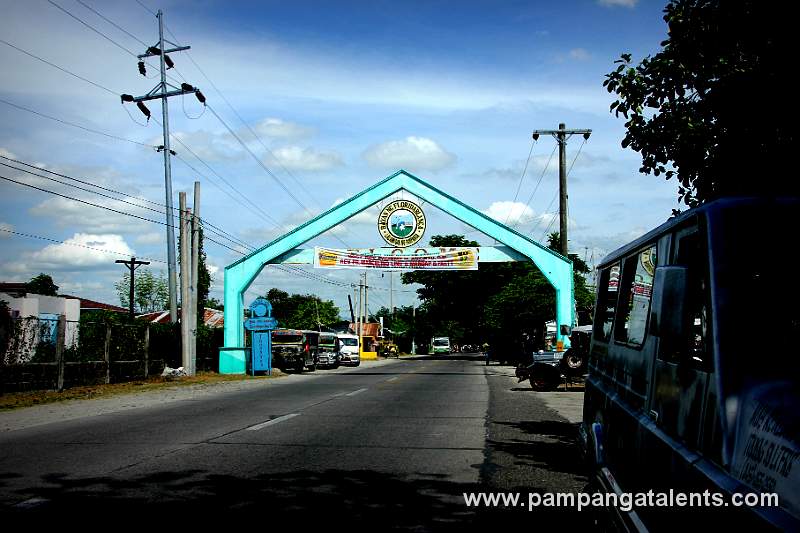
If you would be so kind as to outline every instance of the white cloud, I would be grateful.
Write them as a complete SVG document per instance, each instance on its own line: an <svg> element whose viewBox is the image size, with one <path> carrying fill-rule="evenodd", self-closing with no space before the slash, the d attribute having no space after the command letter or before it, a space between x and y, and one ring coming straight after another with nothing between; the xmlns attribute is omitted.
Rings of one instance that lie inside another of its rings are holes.
<svg viewBox="0 0 800 533"><path fill-rule="evenodd" d="M161 244L166 238L164 233L151 232L138 235L135 239L134 242L138 244L148 245L153 244Z"/></svg>
<svg viewBox="0 0 800 533"><path fill-rule="evenodd" d="M456 160L456 156L448 152L432 139L423 137L409 136L402 140L390 141L370 147L363 154L364 159L372 166L378 168L388 168L397 169L402 168L410 170L440 170L453 164Z"/></svg>
<svg viewBox="0 0 800 533"><path fill-rule="evenodd" d="M525 224L534 220L535 214L533 210L527 205L520 202L502 201L497 202L493 202L488 209L484 210L483 213L492 218L504 224L515 225Z"/></svg>
<svg viewBox="0 0 800 533"><path fill-rule="evenodd" d="M621 7L632 8L637 5L639 0L597 0L598 4L605 7Z"/></svg>
<svg viewBox="0 0 800 533"><path fill-rule="evenodd" d="M269 117L261 120L253 126L253 130L260 136L264 136L272 138L291 139L306 138L314 135L316 131L314 128L276 118Z"/></svg>
<svg viewBox="0 0 800 533"><path fill-rule="evenodd" d="M78 228L83 231L95 233L123 232L130 233L139 233L147 229L151 229L147 222L118 213L90 206L61 197L53 197L45 200L29 209L29 213L34 216L49 217L55 219L55 224L61 227ZM162 215L125 204L113 204L109 201L103 201L122 211L155 220L161 220ZM89 201L102 205L96 197ZM125 198L131 201L137 201L133 198Z"/></svg>
<svg viewBox="0 0 800 533"><path fill-rule="evenodd" d="M23 254L21 260L7 265L10 270L18 272L49 271L47 270L68 271L113 267L114 260L124 256L132 256L136 253L130 248L121 235L111 234L98 234L76 233L73 237L66 240L62 243L48 245L38 251Z"/></svg>
<svg viewBox="0 0 800 533"><path fill-rule="evenodd" d="M14 227L12 224L4 222L0 222L0 239L11 238L9 231L14 231Z"/></svg>
<svg viewBox="0 0 800 533"><path fill-rule="evenodd" d="M7 157L13 159L18 159L16 155L13 153L4 148L0 147L0 156Z"/></svg>
<svg viewBox="0 0 800 533"><path fill-rule="evenodd" d="M580 48L576 48L569 51L569 58L580 61L584 61L590 59L591 57L590 53L586 49Z"/></svg>
<svg viewBox="0 0 800 533"><path fill-rule="evenodd" d="M245 156L244 152L236 140L227 132L223 133L210 132L202 130L188 132L184 131L172 133L172 136L176 137L187 146L202 159L209 161L228 161L237 160ZM170 148L180 153L186 151L180 143L172 142ZM151 144L158 145L163 144L162 137L151 139Z"/></svg>
<svg viewBox="0 0 800 533"><path fill-rule="evenodd" d="M284 167L291 170L312 171L325 171L343 165L341 157L336 152L318 152L312 148L301 148L297 146L286 146L271 151L275 157Z"/></svg>

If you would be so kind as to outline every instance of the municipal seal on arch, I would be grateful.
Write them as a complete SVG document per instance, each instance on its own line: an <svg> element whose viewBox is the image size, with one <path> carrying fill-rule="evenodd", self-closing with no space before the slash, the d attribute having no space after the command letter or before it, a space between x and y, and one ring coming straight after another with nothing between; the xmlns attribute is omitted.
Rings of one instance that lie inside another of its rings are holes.
<svg viewBox="0 0 800 533"><path fill-rule="evenodd" d="M416 203L406 200L395 200L386 205L379 214L378 221L378 229L383 239L389 244L395 247L407 247L416 244L422 237L426 228L426 219L423 211Z"/></svg>

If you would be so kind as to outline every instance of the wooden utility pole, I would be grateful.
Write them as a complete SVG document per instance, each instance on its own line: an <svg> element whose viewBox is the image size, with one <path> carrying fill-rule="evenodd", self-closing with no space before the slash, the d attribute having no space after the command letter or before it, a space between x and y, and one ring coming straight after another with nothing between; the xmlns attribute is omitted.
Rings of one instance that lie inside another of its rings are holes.
<svg viewBox="0 0 800 533"><path fill-rule="evenodd" d="M135 293L134 271L141 265L149 265L150 261L137 261L135 257L131 257L131 261L121 260L116 260L115 263L120 264L124 264L129 269L130 273L129 300L129 314L132 321L135 317L134 311Z"/></svg>
<svg viewBox="0 0 800 533"><path fill-rule="evenodd" d="M565 124L560 122L558 130L535 130L532 135L533 140L537 140L542 135L551 135L556 139L559 144L559 211L560 225L559 229L560 237L560 252L564 257L568 257L568 242L567 225L568 205L567 182L566 153L566 148L567 140L574 134L581 134L587 141L591 133L592 129L566 129Z"/></svg>

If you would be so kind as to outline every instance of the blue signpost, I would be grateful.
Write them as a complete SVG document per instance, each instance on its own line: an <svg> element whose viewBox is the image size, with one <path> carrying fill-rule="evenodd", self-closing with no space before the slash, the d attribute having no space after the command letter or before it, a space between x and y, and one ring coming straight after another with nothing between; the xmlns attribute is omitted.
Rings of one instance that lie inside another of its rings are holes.
<svg viewBox="0 0 800 533"><path fill-rule="evenodd" d="M269 301L264 298L258 298L250 304L250 318L245 321L244 327L252 332L252 344L251 371L254 376L256 371L265 371L271 375L272 362L271 343L271 331L277 327L277 320L271 316L272 311L272 307Z"/></svg>

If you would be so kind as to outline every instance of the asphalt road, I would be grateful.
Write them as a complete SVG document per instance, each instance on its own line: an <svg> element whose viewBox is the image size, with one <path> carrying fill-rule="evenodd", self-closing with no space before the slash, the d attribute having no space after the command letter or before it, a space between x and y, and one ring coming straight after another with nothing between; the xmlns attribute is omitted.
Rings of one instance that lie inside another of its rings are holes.
<svg viewBox="0 0 800 533"><path fill-rule="evenodd" d="M581 491L587 483L576 449L575 406L580 404L579 391L555 401L514 380L512 367L484 366L482 359L452 357L403 359L358 368L293 375L248 389L208 395L28 427L0 433L0 519L28 522L45 518L63 524L107 524L106 520L138 521L166 517L209 524L214 519L257 517L269 525L343 527L347 530L484 531L494 525L580 527L590 518L568 509L525 508L529 492ZM469 507L464 502L464 492L519 492L520 506Z"/></svg>

